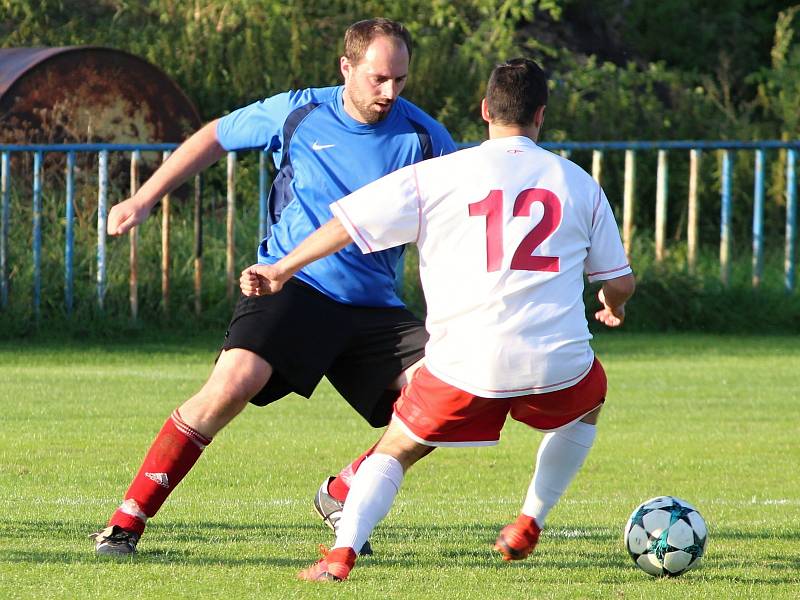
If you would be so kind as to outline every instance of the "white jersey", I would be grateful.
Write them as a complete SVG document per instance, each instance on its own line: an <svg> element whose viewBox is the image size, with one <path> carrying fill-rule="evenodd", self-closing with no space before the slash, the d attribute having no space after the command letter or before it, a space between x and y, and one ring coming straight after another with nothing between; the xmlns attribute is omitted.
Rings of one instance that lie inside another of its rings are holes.
<svg viewBox="0 0 800 600"><path fill-rule="evenodd" d="M584 272L590 281L610 279L632 273L610 205L598 183L576 164L541 148L526 137L508 137L489 140L479 146L406 167L384 177L331 205L332 212L340 219L361 250L367 253L414 241L418 245L421 280L427 304L426 326L431 336L426 348L426 367L439 379L477 396L501 398L554 391L575 385L586 375L594 359L583 301Z"/></svg>

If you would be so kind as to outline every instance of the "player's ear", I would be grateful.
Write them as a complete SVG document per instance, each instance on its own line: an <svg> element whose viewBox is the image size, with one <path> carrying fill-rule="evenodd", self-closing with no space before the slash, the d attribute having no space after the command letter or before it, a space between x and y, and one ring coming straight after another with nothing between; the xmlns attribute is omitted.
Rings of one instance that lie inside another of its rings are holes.
<svg viewBox="0 0 800 600"><path fill-rule="evenodd" d="M539 129L543 126L545 112L546 108L546 105L541 105L543 106L538 107L535 113L534 118L534 125Z"/></svg>
<svg viewBox="0 0 800 600"><path fill-rule="evenodd" d="M351 70L351 65L349 61L345 56L340 56L340 70L346 82L348 80Z"/></svg>
<svg viewBox="0 0 800 600"><path fill-rule="evenodd" d="M481 102L481 116L487 123L491 121L491 118L488 110L488 106L486 98L483 98Z"/></svg>

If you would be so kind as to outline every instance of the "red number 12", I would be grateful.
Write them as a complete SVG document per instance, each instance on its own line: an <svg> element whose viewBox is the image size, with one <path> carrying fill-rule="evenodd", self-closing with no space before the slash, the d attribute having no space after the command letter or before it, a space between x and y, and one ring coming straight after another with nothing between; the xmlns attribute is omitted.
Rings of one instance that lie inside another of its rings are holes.
<svg viewBox="0 0 800 600"><path fill-rule="evenodd" d="M541 220L521 241L512 258L510 268L516 270L559 272L559 257L547 256L531 256L535 249L555 231L561 222L562 208L559 198L549 190L537 188L522 190L514 202L513 217L530 217L531 207L534 202L540 202L543 206L543 215ZM468 205L470 216L486 216L486 234L487 272L499 271L503 258L503 190L493 190L482 200Z"/></svg>

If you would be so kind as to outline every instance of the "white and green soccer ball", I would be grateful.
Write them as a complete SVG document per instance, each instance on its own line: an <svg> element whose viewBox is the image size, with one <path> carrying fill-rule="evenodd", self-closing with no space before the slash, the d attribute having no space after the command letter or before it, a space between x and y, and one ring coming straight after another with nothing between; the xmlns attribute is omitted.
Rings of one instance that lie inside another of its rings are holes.
<svg viewBox="0 0 800 600"><path fill-rule="evenodd" d="M624 535L625 546L636 565L650 575L674 577L698 566L705 552L708 538L705 521L695 507L683 500L669 496L659 496L646 501L634 510L625 526Z"/></svg>

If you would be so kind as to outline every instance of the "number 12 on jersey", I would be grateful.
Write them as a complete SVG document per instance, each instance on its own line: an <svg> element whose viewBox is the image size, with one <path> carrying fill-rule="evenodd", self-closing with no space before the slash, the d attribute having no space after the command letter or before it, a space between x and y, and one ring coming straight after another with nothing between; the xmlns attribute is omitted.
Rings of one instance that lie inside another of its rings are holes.
<svg viewBox="0 0 800 600"><path fill-rule="evenodd" d="M560 224L562 217L562 207L560 199L551 191L540 188L532 188L521 191L515 200L512 213L513 217L530 217L532 203L539 202L543 207L543 216L537 224L522 240L513 255L510 266L511 270L559 272L559 256L532 256L533 251L553 234ZM486 241L487 273L500 270L504 256L503 233L503 190L492 190L485 198L480 201L469 204L469 216L486 216Z"/></svg>

